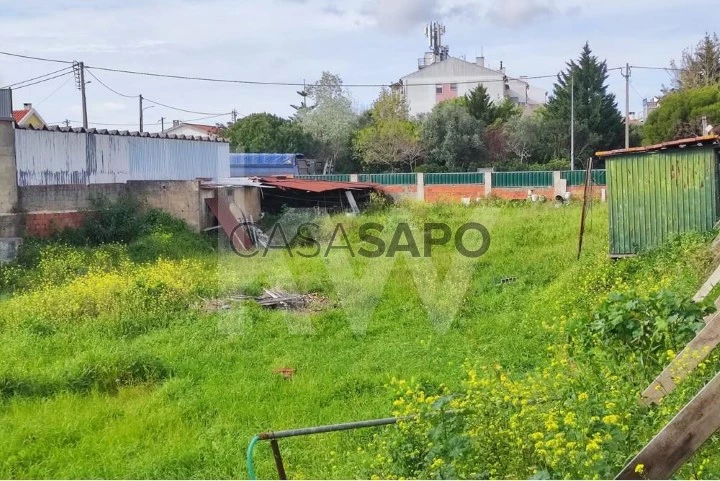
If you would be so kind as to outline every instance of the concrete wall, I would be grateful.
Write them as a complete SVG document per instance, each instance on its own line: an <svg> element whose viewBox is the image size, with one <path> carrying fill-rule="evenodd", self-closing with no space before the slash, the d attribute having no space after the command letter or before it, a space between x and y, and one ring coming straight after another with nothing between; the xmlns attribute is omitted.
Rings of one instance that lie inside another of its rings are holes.
<svg viewBox="0 0 720 481"><path fill-rule="evenodd" d="M199 181L128 181L127 188L128 193L146 201L149 207L161 210L185 221L192 230L197 231L202 229L201 210L205 208L200 204L200 188Z"/></svg>
<svg viewBox="0 0 720 481"><path fill-rule="evenodd" d="M103 196L112 201L124 194L133 195L145 201L149 207L162 210L185 221L192 230L199 231L207 225L204 215L205 206L202 199L199 181L129 181L125 184L61 185L27 186L19 187L19 209L23 214L21 224L25 224L25 234L30 235L48 235L52 229L52 222L58 228L80 226L85 212L92 209L92 197ZM211 189L205 196L215 195ZM0 218L0 228L4 224Z"/></svg>
<svg viewBox="0 0 720 481"><path fill-rule="evenodd" d="M256 221L260 218L261 210L261 197L260 188L256 187L244 187L240 188L234 189L233 200L235 204L244 214L244 215L249 217Z"/></svg>
<svg viewBox="0 0 720 481"><path fill-rule="evenodd" d="M115 183L117 184L70 185L54 185L24 186L19 188L19 209L24 212L53 212L87 210L92 209L91 198L98 196L104 196L111 200L115 200L122 194L127 192L126 184Z"/></svg>
<svg viewBox="0 0 720 481"><path fill-rule="evenodd" d="M17 209L18 197L16 179L17 175L15 160L14 125L12 121L0 121L0 214L13 212Z"/></svg>

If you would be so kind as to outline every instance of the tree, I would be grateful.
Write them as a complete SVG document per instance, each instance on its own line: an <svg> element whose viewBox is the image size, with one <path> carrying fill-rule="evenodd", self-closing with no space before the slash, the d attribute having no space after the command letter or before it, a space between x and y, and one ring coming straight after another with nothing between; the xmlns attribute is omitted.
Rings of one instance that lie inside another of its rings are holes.
<svg viewBox="0 0 720 481"><path fill-rule="evenodd" d="M480 83L476 88L467 93L464 98L464 102L470 114L477 119L482 121L485 126L489 126L498 123L502 124L515 117L521 114L521 109L510 98L505 98L502 102L495 104L490 98L485 87Z"/></svg>
<svg viewBox="0 0 720 481"><path fill-rule="evenodd" d="M407 166L411 170L422 156L423 152L417 125L408 119L409 111L407 104L402 94L383 89L369 113L370 123L356 132L353 145L365 167L387 169L394 171Z"/></svg>
<svg viewBox="0 0 720 481"><path fill-rule="evenodd" d="M679 90L683 90L706 86L720 83L720 40L716 34L711 35L706 33L703 39L698 43L694 49L685 49L680 60L679 65L675 61L671 61L671 66L673 70L673 86Z"/></svg>
<svg viewBox="0 0 720 481"><path fill-rule="evenodd" d="M489 96L485 87L480 83L477 87L467 93L465 97L465 104L470 114L475 118L483 122L484 125L489 125L494 123L496 108Z"/></svg>
<svg viewBox="0 0 720 481"><path fill-rule="evenodd" d="M509 98L505 97L495 108L494 116L492 124L504 124L513 119L522 115L522 108Z"/></svg>
<svg viewBox="0 0 720 481"><path fill-rule="evenodd" d="M325 173L333 172L338 164L343 161L349 161L351 137L358 119L352 109L352 102L349 95L342 86L342 79L338 76L324 71L320 80L308 88L308 92L315 104L313 109L298 110L298 120L304 131L310 134L319 145L319 154L325 162Z"/></svg>
<svg viewBox="0 0 720 481"><path fill-rule="evenodd" d="M421 135L423 144L427 153L429 167L443 171L465 171L472 170L485 164L487 159L487 153L483 141L484 127L481 121L470 115L466 107L461 102L447 101L435 106L424 122Z"/></svg>
<svg viewBox="0 0 720 481"><path fill-rule="evenodd" d="M571 92L574 83L575 124L576 140L575 157L582 159L588 157L598 150L607 150L623 146L624 126L623 119L617 107L615 96L607 91L607 66L605 61L600 62L586 43L577 62L573 59L567 63L567 70L559 74L551 97L546 107L546 121L559 124L552 127L555 132L563 132L565 150L569 152L570 146Z"/></svg>
<svg viewBox="0 0 720 481"><path fill-rule="evenodd" d="M300 126L296 123L269 113L254 113L240 119L236 122L228 126L223 135L230 139L232 152L246 152L269 153L276 152L301 153L312 156L315 152L316 146L311 136L302 130Z"/></svg>
<svg viewBox="0 0 720 481"><path fill-rule="evenodd" d="M506 125L508 150L512 153L520 164L526 164L531 158L540 136L540 129L541 125L537 116L531 115L512 118Z"/></svg>
<svg viewBox="0 0 720 481"><path fill-rule="evenodd" d="M720 84L688 89L670 93L663 97L660 106L651 113L646 120L643 129L643 143L647 145L682 138L692 137L705 134L702 130L702 116L706 117L709 124L720 125Z"/></svg>

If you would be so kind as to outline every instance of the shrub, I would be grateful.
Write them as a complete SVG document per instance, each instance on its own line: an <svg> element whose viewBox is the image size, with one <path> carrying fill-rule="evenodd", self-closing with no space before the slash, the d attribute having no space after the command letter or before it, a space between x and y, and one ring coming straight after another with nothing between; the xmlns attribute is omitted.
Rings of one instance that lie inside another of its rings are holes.
<svg viewBox="0 0 720 481"><path fill-rule="evenodd" d="M606 348L625 348L638 352L641 362L646 361L661 365L665 360L663 354L667 351L677 351L687 344L704 325L703 317L715 310L714 306L703 306L666 289L643 296L633 291L612 293L595 314L588 327L590 342L604 344Z"/></svg>

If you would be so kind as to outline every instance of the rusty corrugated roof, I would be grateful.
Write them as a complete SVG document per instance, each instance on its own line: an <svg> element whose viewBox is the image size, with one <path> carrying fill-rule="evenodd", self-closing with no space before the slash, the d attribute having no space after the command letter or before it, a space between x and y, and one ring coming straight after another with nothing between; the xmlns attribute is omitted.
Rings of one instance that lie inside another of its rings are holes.
<svg viewBox="0 0 720 481"><path fill-rule="evenodd" d="M697 137L675 140L649 146L635 147L627 149L619 149L607 151L599 151L594 154L598 157L607 157L626 154L652 152L669 148L681 148L698 145L700 146L714 143L720 141L720 136L716 135L706 135Z"/></svg>
<svg viewBox="0 0 720 481"><path fill-rule="evenodd" d="M272 186L280 189L297 190L308 192L319 193L337 190L376 189L378 184L358 182L341 182L290 178L278 177L258 177L259 181L263 184Z"/></svg>

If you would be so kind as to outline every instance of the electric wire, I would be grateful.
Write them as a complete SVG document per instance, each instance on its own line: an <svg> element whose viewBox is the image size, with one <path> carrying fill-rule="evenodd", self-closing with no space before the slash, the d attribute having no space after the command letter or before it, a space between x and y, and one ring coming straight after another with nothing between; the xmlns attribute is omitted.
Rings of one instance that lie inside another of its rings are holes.
<svg viewBox="0 0 720 481"><path fill-rule="evenodd" d="M64 68L42 75L28 79L3 86L2 89L15 87L15 86L36 80L56 74L65 70L71 69L73 67L64 67Z"/></svg>
<svg viewBox="0 0 720 481"><path fill-rule="evenodd" d="M39 106L40 105L51 97L66 85L73 79L73 77L69 77L68 79L52 91L52 92L35 104L35 106Z"/></svg>
<svg viewBox="0 0 720 481"><path fill-rule="evenodd" d="M54 76L23 85L14 88L14 90L18 90L35 85L48 81L68 75L72 74L72 72L66 72Z"/></svg>
<svg viewBox="0 0 720 481"><path fill-rule="evenodd" d="M231 112L223 113L211 113L194 111L169 105L147 98L143 97L144 101L173 110L200 115L204 115L212 117L217 117L231 114ZM117 95L126 98L137 98L139 95L130 95L119 92L108 85L95 75L90 67L86 67L89 74L108 90Z"/></svg>

